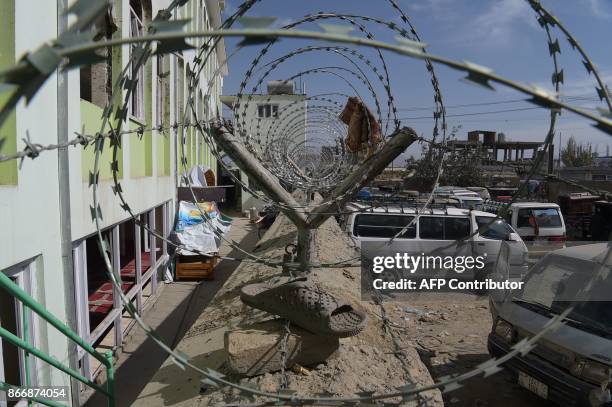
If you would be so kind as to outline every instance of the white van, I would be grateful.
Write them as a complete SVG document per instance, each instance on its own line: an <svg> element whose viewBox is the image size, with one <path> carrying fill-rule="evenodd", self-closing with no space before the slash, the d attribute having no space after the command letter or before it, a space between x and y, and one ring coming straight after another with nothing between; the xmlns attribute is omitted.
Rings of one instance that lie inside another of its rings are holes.
<svg viewBox="0 0 612 407"><path fill-rule="evenodd" d="M504 302L490 304L494 323L488 339L488 352L495 358L502 358L515 349L517 344L537 334L550 324L552 318L562 314L569 306L573 308L562 325L542 336L532 351L526 354L519 353L505 362L503 366L514 373L518 384L541 397L563 406L607 406L612 405L610 379L612 368L612 308L609 300L612 289L612 276L608 242L561 249L550 253L531 269L525 279L522 289L508 292ZM597 281L587 295L579 293L593 280Z"/></svg>
<svg viewBox="0 0 612 407"><path fill-rule="evenodd" d="M487 212L451 207L443 209L429 209L417 215L416 208L391 207L383 208L372 208L359 204L349 204L347 208L347 214L343 222L344 229L359 249L362 242L385 242L396 235L406 226L414 222L402 235L395 239L391 245L392 250L398 252L404 251L408 252L431 251L433 247L446 247L457 239L465 239L464 243L450 248L454 253L477 256L486 254L487 263L493 265L500 251L502 241L506 241L510 248L509 261L512 275L524 275L527 270L527 248L517 233L503 219L496 219L496 215ZM475 233L481 228L480 233ZM418 215L418 220L414 220Z"/></svg>
<svg viewBox="0 0 612 407"><path fill-rule="evenodd" d="M521 237L527 244L531 254L542 254L565 247L566 235L566 226L559 205L552 203L524 202L517 202L511 204L509 211L504 219L518 232Z"/></svg>
<svg viewBox="0 0 612 407"><path fill-rule="evenodd" d="M484 201L482 198L476 195L476 196L464 194L449 195L449 199L456 199L458 202L458 207L466 209L472 209L481 210L483 209Z"/></svg>

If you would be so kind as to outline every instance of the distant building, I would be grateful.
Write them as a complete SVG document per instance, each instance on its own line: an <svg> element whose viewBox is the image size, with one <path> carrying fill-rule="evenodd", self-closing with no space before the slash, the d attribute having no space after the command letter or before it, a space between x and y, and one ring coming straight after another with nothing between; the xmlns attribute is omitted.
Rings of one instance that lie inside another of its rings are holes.
<svg viewBox="0 0 612 407"><path fill-rule="evenodd" d="M563 167L559 169L559 173L560 177L573 180L600 181L612 181L612 167L600 166L587 166L583 167Z"/></svg>
<svg viewBox="0 0 612 407"><path fill-rule="evenodd" d="M543 147L544 143L540 142L510 141L506 140L505 134L501 133L498 134L494 131L489 131L476 130L468 132L468 140L451 140L447 143L449 147L457 149L478 148L483 152L483 160L491 162L499 162L531 160L535 157L538 151Z"/></svg>
<svg viewBox="0 0 612 407"><path fill-rule="evenodd" d="M600 167L612 167L612 156L601 156L597 157L593 157L593 166Z"/></svg>
<svg viewBox="0 0 612 407"><path fill-rule="evenodd" d="M268 81L267 86L267 94L244 94L240 98L235 95L221 96L221 102L231 109L235 108L234 128L241 133L252 148L265 160L271 160L273 155L278 155L285 151L291 152L303 147L306 141L307 103L307 97L303 90L296 90L294 81ZM251 207L261 207L263 203L244 190L242 196L241 210L245 210ZM240 174L243 180L248 181L246 174ZM249 185L256 189L256 185L250 181Z"/></svg>

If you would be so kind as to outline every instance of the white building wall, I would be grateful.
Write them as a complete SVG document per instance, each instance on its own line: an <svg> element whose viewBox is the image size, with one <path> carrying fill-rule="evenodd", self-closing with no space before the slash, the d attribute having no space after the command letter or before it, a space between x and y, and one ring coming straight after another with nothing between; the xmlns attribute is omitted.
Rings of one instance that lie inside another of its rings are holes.
<svg viewBox="0 0 612 407"><path fill-rule="evenodd" d="M26 158L18 175L18 184L13 186L0 185L0 271L24 262L32 261L32 296L60 320L67 321L67 299L72 299L75 295L64 291L65 279L72 277L62 269L58 175L58 155L56 151L46 151L34 160ZM157 136L153 136L152 153L153 176L132 178L130 172L130 136L124 136L121 152L123 159L123 177L121 181L125 197L135 214L174 200L176 190L175 163L176 152L174 143L170 144L170 175L164 177L157 172ZM34 143L45 145L58 143L58 87L57 73L53 73L27 106L23 100L16 108L18 151L25 147L22 139L28 135ZM15 0L15 42L17 59L27 52L37 49L41 44L57 38L57 5L55 1ZM82 146L69 148L70 195L72 240L77 241L94 233L96 229L91 217L92 189L82 175ZM35 345L61 362L68 364L67 338L40 319L36 319L34 329ZM104 179L99 185L99 200L103 216L102 228L127 220L129 215L119 206L120 202L111 190L112 182ZM76 132L81 132L80 97L80 78L78 69L68 72L68 137L73 138ZM39 361L36 365L35 382L40 385L70 386L69 376ZM170 123L182 119L175 116L175 103L174 86L177 75L175 64L171 62ZM121 3L122 17L120 22L124 37L129 33L128 0ZM218 93L222 85L222 77L213 83L214 94L210 99L210 112L216 112L219 101ZM156 111L156 83L153 79L152 106L154 125L158 125ZM171 0L154 0L152 16L169 4ZM123 66L128 62L129 46L123 46ZM199 6L200 1L192 0L185 7ZM156 66L154 59L152 77L156 78ZM104 148L110 148L107 140ZM206 79L201 88L206 88Z"/></svg>
<svg viewBox="0 0 612 407"><path fill-rule="evenodd" d="M278 95L260 94L242 95L237 112L240 116L234 119L234 128L249 136L250 142L262 157L268 145L278 146L281 138L289 150L299 147L306 142L307 98L306 94L282 94ZM253 207L260 209L264 206L264 202L256 198L247 191L242 190L241 210L246 211ZM260 118L257 107L262 104L278 105L278 117ZM222 96L223 103L231 108L236 102L236 96ZM248 177L241 172L241 179L245 184L249 185Z"/></svg>
<svg viewBox="0 0 612 407"><path fill-rule="evenodd" d="M35 265L31 267L32 293L49 311L65 321L66 309L63 297L56 297L54 293L63 292L64 282L61 270L60 230L58 221L59 205L57 152L43 153L34 160L26 159L18 175L18 184L14 186L0 186L0 270L25 261L35 260ZM57 143L57 127L56 123L57 109L57 74L52 74L28 105L22 101L16 109L18 150L22 150L25 146L22 140L29 135L33 142L45 145ZM57 11L55 2L40 2L36 0L15 0L15 52L18 57L57 37ZM66 340L53 327L47 330L45 324L35 323L34 330L38 339L36 346L61 361L67 362ZM45 383L64 386L69 384L68 378L62 373L37 363L39 375Z"/></svg>

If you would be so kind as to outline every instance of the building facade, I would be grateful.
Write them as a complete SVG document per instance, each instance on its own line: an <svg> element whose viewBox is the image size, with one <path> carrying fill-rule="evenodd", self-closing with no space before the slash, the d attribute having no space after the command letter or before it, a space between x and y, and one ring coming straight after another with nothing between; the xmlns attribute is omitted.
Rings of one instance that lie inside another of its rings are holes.
<svg viewBox="0 0 612 407"><path fill-rule="evenodd" d="M225 50L222 40L217 46L196 87L188 88L190 71L197 54L196 49L154 56L133 75L139 79L127 102L128 112L121 128L134 131L122 137L115 158L107 142L101 156L97 179L102 233L114 271L121 276L123 291L141 311L156 299L168 254L165 243L154 235L167 236L173 225L177 182L186 168L199 164L217 171L216 159L194 126L181 127L184 116L191 123L196 119L186 101L191 92L199 121L218 114L224 73ZM94 170L95 148L78 146L66 150L42 152L36 159L24 161L20 170L17 159L0 164L0 270L48 310L96 348L115 349L122 346L125 332L135 324L125 313L118 294L110 283L98 244L95 224L92 220L92 178ZM54 72L29 104L20 103L0 130L0 138L4 138L0 154L11 154L24 148L27 135L36 143L46 145L74 137L75 132L93 134L101 130L103 109L111 100L111 90L134 49L130 44L100 52L100 62L80 69ZM10 67L23 55L56 38L65 28L64 1L6 0L0 3L0 70ZM92 378L101 370L97 361L81 350L73 351L66 338L0 288L0 325L57 360L79 370L85 377ZM144 35L152 19L170 4L171 0L113 0L111 11L96 24L96 40ZM14 385L71 386L69 376L0 339L0 380ZM191 19L185 30L196 31L220 27L223 2L216 0L190 0L173 13L174 19ZM125 200L136 217L147 224L155 234L140 227L123 208L113 188L113 171L117 175ZM0 93L0 104L7 100L11 92ZM191 41L195 47L202 45L204 38ZM0 391L0 407L8 404ZM78 404L78 395L72 392L73 404Z"/></svg>
<svg viewBox="0 0 612 407"><path fill-rule="evenodd" d="M229 108L235 110L234 125L247 140L248 144L252 147L263 160L272 160L274 155L283 155L286 151L290 156L292 151L298 151L304 148L306 141L308 110L308 99L303 89L296 89L294 81L268 81L266 94L249 94L239 97L235 95L221 96L221 102ZM246 191L241 192L241 208L236 208L244 211L254 207L261 208L264 203ZM241 171L241 180L251 188L257 190L258 186Z"/></svg>

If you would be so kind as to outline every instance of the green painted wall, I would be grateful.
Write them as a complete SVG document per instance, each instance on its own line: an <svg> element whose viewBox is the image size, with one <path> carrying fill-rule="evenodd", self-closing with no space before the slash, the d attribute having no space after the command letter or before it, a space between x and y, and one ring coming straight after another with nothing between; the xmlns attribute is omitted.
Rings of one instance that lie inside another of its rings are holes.
<svg viewBox="0 0 612 407"><path fill-rule="evenodd" d="M15 64L15 5L14 0L0 0L0 70L5 69ZM14 110L0 128L0 139L4 139L4 143L0 149L0 154L14 154L17 148L16 125L16 114ZM0 185L17 185L18 181L17 160L12 160L4 163L0 163ZM3 106L8 100L12 96L13 92L5 92L0 94L0 106Z"/></svg>
<svg viewBox="0 0 612 407"><path fill-rule="evenodd" d="M102 122L102 109L95 105L86 101L80 100L81 120L81 125L84 127L87 134L94 134L100 131ZM101 158L100 171L100 179L107 180L112 178L112 173L110 166L112 159L112 149L108 140L106 140ZM83 181L88 183L89 177L89 171L93 170L95 152L93 146L89 146L84 150L82 150L82 161L81 168ZM116 82L122 69L122 53L120 47L113 47L111 56L112 64L112 79L113 87ZM121 145L117 155L119 177L123 178L123 153ZM117 20L121 22L121 0L115 0L114 5ZM118 28L113 35L114 39L121 38L121 24L118 24ZM122 98L117 98L113 101L115 106L114 111L123 102ZM117 128L118 123L113 123L115 128ZM108 127L104 130L108 131Z"/></svg>
<svg viewBox="0 0 612 407"><path fill-rule="evenodd" d="M185 171L182 162L182 135L185 134L185 144L184 149L188 168L195 164L199 164L209 167L217 174L217 165L216 160L211 152L210 146L204 142L202 136L195 127L183 128L179 126L178 137L177 151L175 152L180 174ZM186 108L189 112L187 121L193 122L196 118L191 117L191 106L185 106L184 100L187 95L186 90L184 90L185 76L185 67L179 61L177 76L178 98L178 116L177 121L182 122L184 118L183 114ZM198 14L198 3L192 0L185 5L182 9L182 18L186 18L191 20L186 30L193 31L204 28L203 21L204 17ZM203 120L207 117L208 107L204 107L206 100L203 100L201 91L198 95L198 115L197 119ZM194 39L194 43L200 44L202 40ZM207 71L208 76L212 73Z"/></svg>
<svg viewBox="0 0 612 407"><path fill-rule="evenodd" d="M152 155L152 144L153 140L152 133L150 130L144 132L141 138L134 134L128 135L130 142L130 178L153 176ZM145 123L139 123L131 118L128 129L136 129L142 125L145 128L151 128L152 120L152 64L150 59L145 65L144 70L145 83L144 96Z"/></svg>
<svg viewBox="0 0 612 407"><path fill-rule="evenodd" d="M133 178L143 177L152 175L152 140L151 131L145 132L140 138L136 133L128 135L130 146L130 177ZM142 125L131 118L127 127L129 130L135 130Z"/></svg>
<svg viewBox="0 0 612 407"><path fill-rule="evenodd" d="M86 134L95 134L101 130L102 120L102 109L99 107L85 100L80 100L80 104L81 126L84 130ZM111 164L112 160L112 148L107 138L104 144L104 148L101 155L99 168L100 172L99 176L101 180L107 180L112 178ZM82 179L85 183L89 181L89 171L93 172L95 157L95 148L91 145L82 150L82 160L81 165ZM123 175L123 155L122 150L120 147L117 153L117 157L120 179Z"/></svg>

